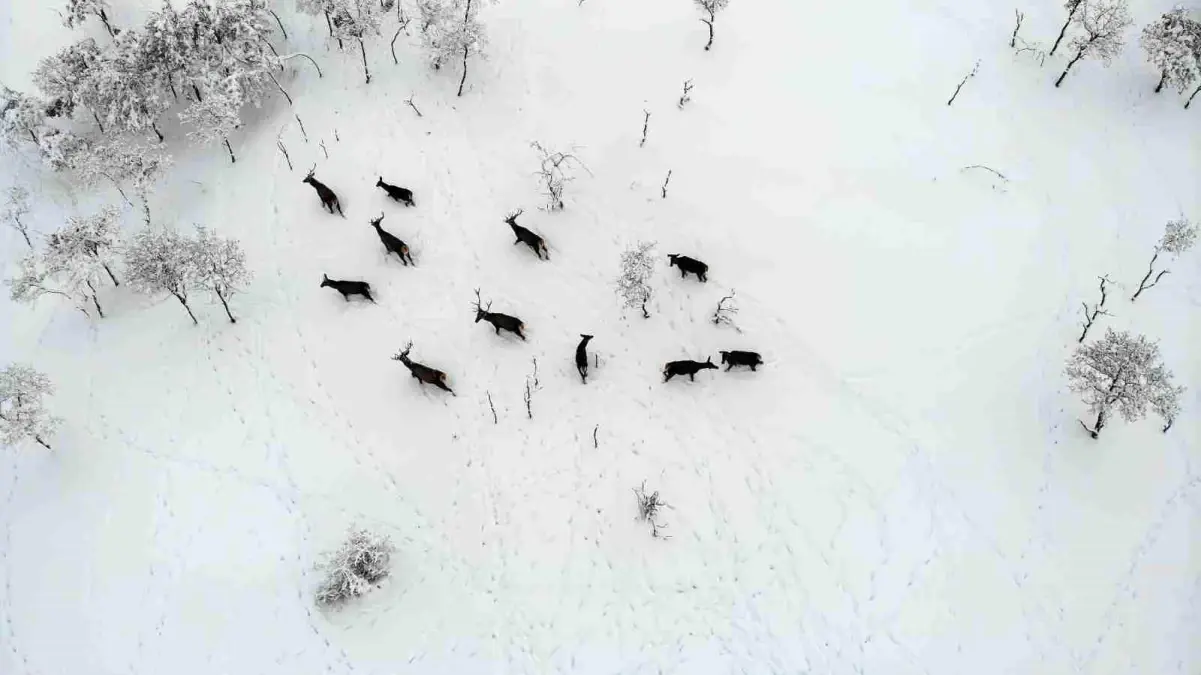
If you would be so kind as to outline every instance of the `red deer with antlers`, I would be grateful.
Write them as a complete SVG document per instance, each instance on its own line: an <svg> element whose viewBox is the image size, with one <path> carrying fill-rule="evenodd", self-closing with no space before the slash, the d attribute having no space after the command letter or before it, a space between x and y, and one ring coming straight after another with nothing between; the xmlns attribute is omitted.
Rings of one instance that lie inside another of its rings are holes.
<svg viewBox="0 0 1201 675"><path fill-rule="evenodd" d="M336 207L338 214L345 218L345 216L341 209L340 202L337 196L329 187L317 180L314 176L315 168L315 163L305 177L302 182L310 184L318 194L324 208L328 209L332 215Z"/></svg>
<svg viewBox="0 0 1201 675"><path fill-rule="evenodd" d="M522 321L516 317L500 313L494 313L489 311L492 304L490 300L486 306L481 306L480 289L475 289L477 301L472 305L476 312L475 323L484 320L493 325L498 336L501 329L514 333L524 341L527 339L523 333L524 325Z"/></svg>
<svg viewBox="0 0 1201 675"><path fill-rule="evenodd" d="M444 372L413 361L408 357L413 345L411 339L403 350L391 358L399 361L408 368L411 374L421 385L430 384L456 396L454 392L445 382L447 376Z"/></svg>
<svg viewBox="0 0 1201 675"><path fill-rule="evenodd" d="M516 237L515 245L519 243L524 243L541 259L549 260L549 254L544 239L539 235L524 227L517 224L516 219L524 212L523 208L510 213L504 218L504 222L510 225Z"/></svg>

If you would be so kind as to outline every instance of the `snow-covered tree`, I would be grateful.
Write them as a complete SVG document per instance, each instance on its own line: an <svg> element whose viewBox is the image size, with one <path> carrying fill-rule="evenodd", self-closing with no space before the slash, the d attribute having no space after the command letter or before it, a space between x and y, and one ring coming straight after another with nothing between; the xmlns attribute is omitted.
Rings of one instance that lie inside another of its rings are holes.
<svg viewBox="0 0 1201 675"><path fill-rule="evenodd" d="M89 297L92 301L99 317L104 316L93 289L72 288L61 285L47 266L43 256L32 254L21 260L19 272L13 277L4 281L10 289L10 298L16 303L31 303L46 295L55 295L71 301L75 307L86 315L90 316L85 304Z"/></svg>
<svg viewBox="0 0 1201 675"><path fill-rule="evenodd" d="M18 142L29 141L36 145L39 141L39 133L46 121L47 102L0 85L0 134L10 146L16 146Z"/></svg>
<svg viewBox="0 0 1201 675"><path fill-rule="evenodd" d="M76 157L81 151L85 151L87 147L86 141L72 132L54 127L42 127L38 136L37 144L43 163L55 171L62 171L70 169L73 165Z"/></svg>
<svg viewBox="0 0 1201 675"><path fill-rule="evenodd" d="M1132 24L1126 0L1083 0L1074 20L1079 26L1082 32L1071 40L1069 46L1076 52L1054 85L1058 88L1074 65L1082 59L1086 57L1099 59L1107 66L1124 46L1124 33Z"/></svg>
<svg viewBox="0 0 1201 675"><path fill-rule="evenodd" d="M84 102L110 130L137 133L152 130L161 142L163 135L157 125L159 118L172 104L167 85L170 79L159 72L160 66L147 60L143 48L146 44L143 31L129 30L123 32L104 54L93 76Z"/></svg>
<svg viewBox="0 0 1201 675"><path fill-rule="evenodd" d="M210 88L202 101L195 102L179 115L181 122L192 126L193 130L187 133L190 140L205 147L217 142L223 142L229 153L232 163L236 163L236 158L228 139L229 135L241 125L240 112L242 100L241 92L234 81L227 79L220 88Z"/></svg>
<svg viewBox="0 0 1201 675"><path fill-rule="evenodd" d="M188 304L188 292L195 287L197 278L193 243L173 230L147 227L136 234L125 248L125 260L126 274L130 283L141 292L152 295L169 293L181 303L194 323L198 323Z"/></svg>
<svg viewBox="0 0 1201 675"><path fill-rule="evenodd" d="M96 213L86 217L70 217L63 228L47 237L47 250L45 258L49 269L53 271L61 269L79 269L78 274L97 281L102 270L115 285L120 285L112 269L116 262L120 230L120 210L113 206L107 206Z"/></svg>
<svg viewBox="0 0 1201 675"><path fill-rule="evenodd" d="M29 212L29 198L28 190L20 186L12 186L8 191L4 210L0 212L0 220L21 234L29 247L33 250L33 245L30 238L28 223L23 220Z"/></svg>
<svg viewBox="0 0 1201 675"><path fill-rule="evenodd" d="M468 72L468 65L471 55L481 55L487 43L485 28L478 18L480 0L425 0L418 5L422 20L422 34L424 43L435 69L440 69L446 62L461 61L462 70L457 96L462 95Z"/></svg>
<svg viewBox="0 0 1201 675"><path fill-rule="evenodd" d="M332 15L337 10L338 0L297 0L296 5L298 11L312 15L323 15L326 21L330 36L338 39L339 49L343 47L341 39L336 37L332 21Z"/></svg>
<svg viewBox="0 0 1201 675"><path fill-rule="evenodd" d="M365 49L365 40L372 35L378 35L382 16L385 12L379 0L336 0L333 4L333 11L328 15L333 28L333 33L340 41L348 39L356 40L360 46L366 82L369 84L371 80Z"/></svg>
<svg viewBox="0 0 1201 675"><path fill-rule="evenodd" d="M191 31L184 24L181 16L172 6L170 0L162 0L162 10L149 14L140 31L128 31L122 35L121 48L128 51L127 58L131 61L136 72L144 73L146 83L171 92L174 99L178 100L178 92L175 86L176 78L183 77L192 58Z"/></svg>
<svg viewBox="0 0 1201 675"><path fill-rule="evenodd" d="M620 261L620 272L615 283L615 290L627 308L640 307L645 319L650 316L646 306L652 296L651 278L653 274L655 261L653 255L656 243L644 241L627 248L622 254Z"/></svg>
<svg viewBox="0 0 1201 675"><path fill-rule="evenodd" d="M93 186L104 181L110 182L118 191L127 203L131 203L122 186L130 186L142 200L146 219L149 219L148 196L172 162L171 156L162 149L122 138L87 144L84 149L74 155L72 159L72 167L84 185Z"/></svg>
<svg viewBox="0 0 1201 675"><path fill-rule="evenodd" d="M324 577L316 593L317 604L321 606L336 606L348 600L362 595L374 585L390 575L390 561L395 548L387 535L376 534L364 529L353 529L349 531L347 539L338 550L327 556L320 567Z"/></svg>
<svg viewBox="0 0 1201 675"><path fill-rule="evenodd" d="M1181 6L1163 14L1158 20L1146 26L1142 32L1140 42L1149 61L1159 70L1161 75L1154 93L1159 93L1167 84L1182 92L1197 79L1201 52L1201 23L1191 18L1187 9Z"/></svg>
<svg viewBox="0 0 1201 675"><path fill-rule="evenodd" d="M73 28L82 23L90 16L95 16L100 19L110 36L115 36L117 32L110 23L107 13L109 6L107 0L67 0L63 21L66 27Z"/></svg>
<svg viewBox="0 0 1201 675"><path fill-rule="evenodd" d="M552 151L536 141L531 143L531 147L539 154L539 169L537 173L540 183L543 188L546 202L542 209L548 211L555 211L564 209L565 205L563 197L566 185L574 179L574 174L577 169L582 169L592 175L585 164L572 152Z"/></svg>
<svg viewBox="0 0 1201 675"><path fill-rule="evenodd" d="M1097 416L1091 429L1081 420L1080 424L1096 439L1114 409L1127 421L1135 421L1144 417L1148 406L1152 405L1156 412L1171 412L1185 388L1172 385L1172 373L1163 365L1157 343L1144 337L1107 329L1105 337L1098 341L1078 347L1065 369L1071 390L1080 393L1090 412Z"/></svg>
<svg viewBox="0 0 1201 675"><path fill-rule="evenodd" d="M1162 270L1155 276L1154 281L1150 281L1152 276L1155 272L1155 265L1160 253L1167 253L1175 258L1192 248L1196 242L1197 236L1197 228L1186 217L1178 220L1169 221L1165 227L1165 232L1156 246L1147 273L1141 281L1136 293L1130 299L1135 302L1141 293L1157 284L1163 276L1170 272L1166 269Z"/></svg>
<svg viewBox="0 0 1201 675"><path fill-rule="evenodd" d="M80 106L88 108L101 131L106 129L92 106L97 98L96 90L97 78L107 64L101 57L101 51L93 38L85 38L42 60L33 73L33 80L40 91L50 99L59 102L59 110L68 115Z"/></svg>
<svg viewBox="0 0 1201 675"><path fill-rule="evenodd" d="M716 14L728 6L728 0L694 0L695 3L707 16L699 19L708 26L709 34L708 42L704 48L707 51L711 49L714 38L714 25L716 18Z"/></svg>
<svg viewBox="0 0 1201 675"><path fill-rule="evenodd" d="M47 449L51 447L46 439L52 435L62 421L45 410L43 398L53 393L53 385L46 375L22 364L12 364L0 372L0 442L8 446L13 446L25 439L32 439Z"/></svg>
<svg viewBox="0 0 1201 675"><path fill-rule="evenodd" d="M1068 13L1068 15L1055 42L1048 55L1053 56L1064 38L1068 29L1075 19L1077 14L1084 4L1084 0L1065 0L1064 6Z"/></svg>
<svg viewBox="0 0 1201 675"><path fill-rule="evenodd" d="M243 290L252 277L245 264L245 254L236 240L217 236L203 226L197 226L197 236L193 243L193 262L196 272L196 285L211 292L222 304L231 323L237 323L227 303L230 298Z"/></svg>

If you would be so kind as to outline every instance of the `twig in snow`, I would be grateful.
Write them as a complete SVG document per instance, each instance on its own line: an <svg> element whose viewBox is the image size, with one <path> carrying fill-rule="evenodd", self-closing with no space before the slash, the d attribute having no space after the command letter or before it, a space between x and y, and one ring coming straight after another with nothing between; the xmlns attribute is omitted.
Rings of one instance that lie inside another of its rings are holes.
<svg viewBox="0 0 1201 675"><path fill-rule="evenodd" d="M670 180L672 173L670 169L667 174L661 190L662 192L662 198L665 199L667 195L667 190Z"/></svg>
<svg viewBox="0 0 1201 675"><path fill-rule="evenodd" d="M404 102L412 108L419 118L423 117L422 113L417 107L413 101L413 97L412 95Z"/></svg>
<svg viewBox="0 0 1201 675"><path fill-rule="evenodd" d="M391 52L394 59L394 64L398 65L399 62L395 52L395 43L399 35L408 25L410 20L406 18L400 21L401 22L391 41Z"/></svg>
<svg viewBox="0 0 1201 675"><path fill-rule="evenodd" d="M644 109L644 124L642 132L642 138L639 145L640 148L644 146L646 142L647 138L648 129L649 123L650 112Z"/></svg>
<svg viewBox="0 0 1201 675"><path fill-rule="evenodd" d="M280 18L276 12L269 8L267 10L276 20L279 26L284 40L288 40L288 35Z"/></svg>
<svg viewBox="0 0 1201 675"><path fill-rule="evenodd" d="M494 420L494 425L498 423L498 419L497 415L490 392L490 391L486 392L488 401Z"/></svg>
<svg viewBox="0 0 1201 675"><path fill-rule="evenodd" d="M1010 47L1015 48L1018 37L1018 33L1021 27L1024 17L1024 13L1015 8L1016 23L1011 38Z"/></svg>
<svg viewBox="0 0 1201 675"><path fill-rule="evenodd" d="M339 137L337 129L335 127L334 132L336 142L340 142L340 137Z"/></svg>
<svg viewBox="0 0 1201 675"><path fill-rule="evenodd" d="M690 102L690 92L693 87L691 79L683 81L683 92L678 102L678 108L683 109L686 103Z"/></svg>
<svg viewBox="0 0 1201 675"><path fill-rule="evenodd" d="M294 171L290 158L289 154L284 144L281 139L277 137L277 146L286 159L290 171Z"/></svg>
<svg viewBox="0 0 1201 675"><path fill-rule="evenodd" d="M1099 277L1100 283L1100 299L1098 303L1090 309L1087 303L1082 303L1085 322L1078 343L1083 343L1088 333L1098 316L1111 316L1109 312L1105 311L1104 307L1107 297L1106 284L1111 283L1107 276Z"/></svg>
<svg viewBox="0 0 1201 675"><path fill-rule="evenodd" d="M980 169L988 171L994 174L999 177L1003 180L1007 182L1009 180L1006 176L995 170L987 166L983 165L972 165L970 166L966 166L961 169L961 171L964 171L972 169Z"/></svg>
<svg viewBox="0 0 1201 675"><path fill-rule="evenodd" d="M298 114L296 114L295 117L298 122L301 132L302 130L302 135L306 143L310 142L309 141L303 122Z"/></svg>
<svg viewBox="0 0 1201 675"><path fill-rule="evenodd" d="M322 149L326 159L330 158L329 157L328 152L325 145L323 139L320 143L321 150Z"/></svg>
<svg viewBox="0 0 1201 675"><path fill-rule="evenodd" d="M594 427L593 439L594 443L594 449L598 449L598 434L599 424Z"/></svg>
<svg viewBox="0 0 1201 675"><path fill-rule="evenodd" d="M323 74L317 62L308 55L301 52L298 52L293 54L283 55L278 58L282 61L297 57L302 57L308 60L318 72L319 78L323 78Z"/></svg>
<svg viewBox="0 0 1201 675"><path fill-rule="evenodd" d="M524 395L524 399L527 410L527 417L532 420L532 394L540 388L537 370L537 360L533 357L533 371L531 375L526 377Z"/></svg>
<svg viewBox="0 0 1201 675"><path fill-rule="evenodd" d="M956 88L954 93L947 103L948 106L951 106L953 102L957 97L963 87L969 79L975 76L978 71L980 61L978 60L973 68L961 81Z"/></svg>

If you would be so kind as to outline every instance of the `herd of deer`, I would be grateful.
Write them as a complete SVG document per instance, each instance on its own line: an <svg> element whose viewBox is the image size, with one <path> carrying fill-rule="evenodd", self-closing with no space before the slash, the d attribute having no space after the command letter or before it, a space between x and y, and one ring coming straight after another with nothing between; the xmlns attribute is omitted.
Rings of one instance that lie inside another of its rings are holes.
<svg viewBox="0 0 1201 675"><path fill-rule="evenodd" d="M519 318L490 310L492 305L490 301L485 305L480 297L480 289L475 289L476 299L472 306L476 313L475 322L485 321L493 326L497 335L503 330L511 332L525 342L524 324ZM403 350L392 358L402 363L421 384L430 384L455 396L454 392L446 383L446 373L411 360L408 356L412 348L411 340ZM502 220L511 227L516 238L513 245L525 243L540 260L549 260L549 253L544 238L515 222L524 209L517 209ZM385 216L381 211L380 216L369 221L379 237L387 255L395 254L405 266L415 265L407 244L380 226ZM320 286L334 288L347 302L354 294L374 303L370 284L363 281L329 279L328 275L324 275ZM663 372L665 382L676 376L687 376L693 382L698 371L718 368L709 357L705 362L690 360L673 361L666 363ZM314 177L315 165L302 180L314 188L324 208L345 218L338 198L334 191ZM669 253L669 266L676 266L684 279L691 272L702 282L707 281L708 264L687 256ZM753 371L764 362L756 351L720 351L721 359L727 371L736 366L747 366ZM386 183L381 176L375 186L384 190L390 198L409 207L415 206L412 190ZM589 364L587 346L593 335L582 334L575 353L575 363L582 380L586 384Z"/></svg>

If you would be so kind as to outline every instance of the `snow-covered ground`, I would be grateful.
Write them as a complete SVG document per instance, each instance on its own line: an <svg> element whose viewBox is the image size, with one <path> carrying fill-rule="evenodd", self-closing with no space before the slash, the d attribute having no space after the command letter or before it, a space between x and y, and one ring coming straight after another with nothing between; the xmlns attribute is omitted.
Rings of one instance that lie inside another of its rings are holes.
<svg viewBox="0 0 1201 675"><path fill-rule="evenodd" d="M1043 65L1008 48L1013 7L981 0L868 3L735 0L719 17L714 50L703 52L706 29L687 0L502 0L482 12L491 42L457 99L458 72L431 72L414 38L400 37L394 66L385 36L368 43L374 81L364 85L357 50L338 53L321 21L280 9L295 49L320 61L324 79L296 59L285 83L296 105L277 100L232 138L237 164L220 149L187 148L176 125L164 126L178 164L151 201L160 223L204 224L242 241L256 277L228 324L219 305L199 301L197 328L177 303L105 287L106 319L94 323L50 297L29 308L0 300L0 363L23 359L49 374L59 387L50 404L66 421L49 453L33 445L0 452L0 673L1098 673L1201 673L1201 349L1201 276L1195 252L1135 304L1127 302L1167 219L1201 216L1199 118L1174 93L1151 94L1157 75L1143 62L1134 31L1113 67L1084 61L1055 89L1062 53ZM1119 284L1107 325L1153 336L1187 392L1176 428L1115 422L1094 442L1077 425L1085 410L1061 374L1102 273ZM340 612L321 612L313 604L314 564L354 523L390 534L398 546L391 580ZM23 88L36 61L72 39L47 2L0 3L0 81ZM46 232L116 195L85 192L7 152L0 174L35 191L34 228ZM612 289L620 251L640 238L660 242L651 319L621 311ZM577 151L591 170L569 186L566 212L539 213L532 140ZM662 363L740 348L761 351L769 363L757 373L708 371L663 385ZM470 311L475 289L527 323L529 342L497 336ZM447 371L458 397L420 387L391 356L411 338L414 358ZM633 489L644 481L670 504L663 541L637 520ZM1064 18L1058 1L1025 5L1024 38L1050 43ZM550 243L549 263L514 245L503 213L516 208ZM387 228L412 245L416 268L386 259L367 221L384 211ZM319 285L322 275L371 281L380 304L348 303ZM310 164L341 197L347 219L327 215L301 177ZM579 333L592 333L599 366L583 387L571 359ZM666 253L692 254L711 265L707 285L667 269ZM736 288L740 332L708 322L717 299ZM416 191L417 208L398 207L373 186L378 175ZM116 25L137 23L152 3L126 0L113 10ZM1171 7L1171 0L1141 0L1131 8L1139 27ZM25 243L3 232L4 265L12 266ZM538 382L528 420L522 395L536 358ZM945 101L978 59L981 67L950 108ZM687 108L675 107L684 79L696 84ZM639 149L644 109L651 112L647 145ZM286 143L297 170L287 168L275 139Z"/></svg>

